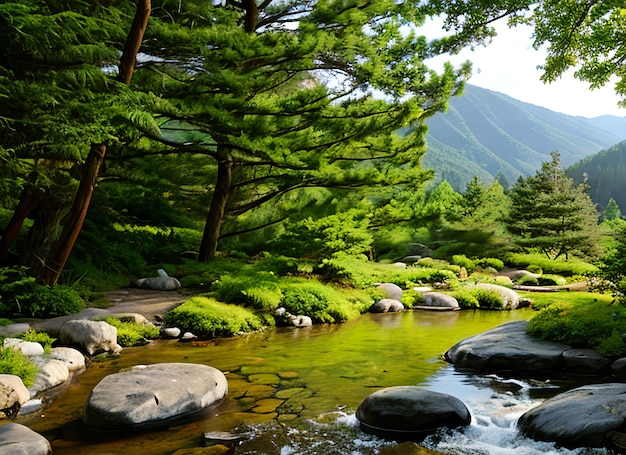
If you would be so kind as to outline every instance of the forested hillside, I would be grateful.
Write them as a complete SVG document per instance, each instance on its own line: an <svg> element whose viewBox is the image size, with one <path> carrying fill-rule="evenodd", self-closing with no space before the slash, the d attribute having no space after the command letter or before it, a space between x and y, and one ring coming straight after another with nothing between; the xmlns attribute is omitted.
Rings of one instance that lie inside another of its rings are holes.
<svg viewBox="0 0 626 455"><path fill-rule="evenodd" d="M436 180L446 179L456 190L462 189L475 176L484 181L492 181L499 173L511 184L521 175L531 175L549 158L551 151L559 151L564 166L569 166L581 159L617 143L624 138L611 133L610 120L624 120L613 117L598 120L569 116L514 99L506 95L467 84L463 96L451 100L448 111L436 115L427 121L429 128L427 139L429 148L423 160L424 166L436 169Z"/></svg>
<svg viewBox="0 0 626 455"><path fill-rule="evenodd" d="M610 198L613 198L621 209L626 208L626 141L622 141L614 146L602 151L579 162L570 167L566 173L576 181L581 182L587 176L589 187L590 185L589 193L593 201L597 204L602 211L605 208Z"/></svg>

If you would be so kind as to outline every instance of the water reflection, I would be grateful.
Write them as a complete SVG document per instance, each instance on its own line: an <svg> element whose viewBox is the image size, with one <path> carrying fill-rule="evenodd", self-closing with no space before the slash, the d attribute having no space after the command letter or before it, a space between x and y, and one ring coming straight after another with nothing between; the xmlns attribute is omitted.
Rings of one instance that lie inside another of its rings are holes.
<svg viewBox="0 0 626 455"><path fill-rule="evenodd" d="M545 453L529 450L533 443L519 438L514 426L517 416L538 402L532 396L533 390L549 390L553 385L510 380L491 376L474 376L459 373L441 360L441 355L457 341L509 321L531 317L529 312L430 312L417 311L398 314L367 315L342 325L325 325L303 329L281 328L234 338L192 343L158 341L144 347L125 349L118 359L94 364L60 397L39 415L20 418L20 422L43 434L52 442L55 455L91 455L170 454L181 448L202 447L202 434L211 431L253 432L254 437L236 449L239 454L372 454L389 443L360 433L353 414L361 400L379 388L398 385L419 385L456 396L466 402L473 415L473 424L465 432L443 434L426 442L433 448L447 453L498 454L515 446L517 454ZM211 413L194 422L164 430L133 434L123 439L96 440L83 433L80 421L83 405L91 389L105 376L130 366L159 362L190 362L210 365L223 371L229 380L229 395ZM492 433L508 433L507 438L470 450L470 440L478 439L481 444L486 444Z"/></svg>

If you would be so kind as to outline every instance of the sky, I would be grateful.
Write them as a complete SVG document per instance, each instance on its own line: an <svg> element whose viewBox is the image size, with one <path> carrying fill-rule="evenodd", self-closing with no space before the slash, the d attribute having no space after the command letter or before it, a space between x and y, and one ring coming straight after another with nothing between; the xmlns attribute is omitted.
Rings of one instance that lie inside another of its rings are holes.
<svg viewBox="0 0 626 455"><path fill-rule="evenodd" d="M542 72L535 67L544 62L545 51L533 49L531 35L532 29L528 27L518 27L510 30L504 23L496 26L498 34L489 45L476 47L474 51L467 49L455 56L447 56L429 61L429 65L436 69L446 60L456 64L468 60L473 62L473 74L468 83L508 95L516 99L569 115L591 118L603 115L613 115L626 118L626 109L617 107L619 97L614 91L614 84L608 84L600 89L590 90L588 83L579 81L573 77L573 70L551 84L544 84L540 79ZM432 23L421 29L428 38L432 38L441 33L439 25Z"/></svg>

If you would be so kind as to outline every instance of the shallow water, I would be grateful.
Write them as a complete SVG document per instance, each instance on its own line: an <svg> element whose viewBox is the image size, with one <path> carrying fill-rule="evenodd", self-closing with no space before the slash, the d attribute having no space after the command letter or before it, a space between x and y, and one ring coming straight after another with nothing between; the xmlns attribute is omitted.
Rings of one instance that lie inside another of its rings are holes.
<svg viewBox="0 0 626 455"><path fill-rule="evenodd" d="M398 385L419 385L456 396L465 402L472 414L472 425L460 431L441 433L424 441L424 446L452 454L600 454L604 451L569 451L530 441L517 435L515 423L520 414L561 389L564 385L543 381L525 381L459 373L440 358L455 342L506 322L528 318L533 314L527 311L505 312L472 311L452 312L413 311L399 314L370 314L341 325L326 325L303 329L280 328L234 338L192 343L158 341L140 348L126 348L118 358L93 364L58 398L39 413L17 419L51 440L55 455L124 455L137 454L166 455L183 448L203 447L202 434L211 431L247 432L250 438L236 448L238 454L294 455L299 454L375 454L383 446L391 444L359 431L354 412L364 398L380 388ZM129 435L98 437L86 433L81 424L82 409L90 391L103 377L134 365L160 362L187 362L211 365L225 373L229 383L229 396L198 420L166 429Z"/></svg>

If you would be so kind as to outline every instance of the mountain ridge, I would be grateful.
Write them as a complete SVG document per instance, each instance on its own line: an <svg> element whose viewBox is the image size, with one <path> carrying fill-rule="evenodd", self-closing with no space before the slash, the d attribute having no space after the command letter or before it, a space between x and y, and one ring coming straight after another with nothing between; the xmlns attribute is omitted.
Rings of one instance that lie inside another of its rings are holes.
<svg viewBox="0 0 626 455"><path fill-rule="evenodd" d="M447 180L455 189L462 191L470 180L475 176L485 183L489 183L497 177L513 184L520 175L533 175L543 162L549 161L551 152L557 150L560 154L562 163L566 168L587 157L616 144L626 138L626 117L605 116L590 118L571 116L518 100L501 93L468 84L462 96L451 99L448 110L428 119L427 150L422 162L424 167L435 169L435 181Z"/></svg>

